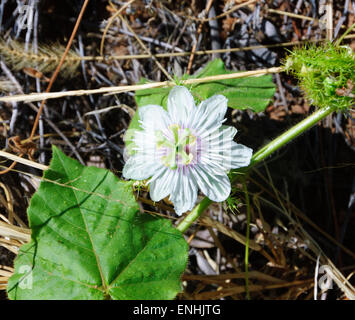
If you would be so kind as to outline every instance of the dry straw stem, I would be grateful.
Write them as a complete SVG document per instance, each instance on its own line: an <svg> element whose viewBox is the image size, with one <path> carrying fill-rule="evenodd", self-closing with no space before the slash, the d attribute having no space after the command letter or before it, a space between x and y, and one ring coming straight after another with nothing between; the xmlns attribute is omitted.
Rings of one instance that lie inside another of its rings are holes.
<svg viewBox="0 0 355 320"><path fill-rule="evenodd" d="M355 289L350 283L336 267L329 258L327 258L324 254L321 258L321 264L329 266L329 268L326 268L325 271L327 274L337 285L343 292L349 300L355 300Z"/></svg>
<svg viewBox="0 0 355 320"><path fill-rule="evenodd" d="M326 20L327 38L330 41L334 40L333 39L333 0L327 0L326 9Z"/></svg>
<svg viewBox="0 0 355 320"><path fill-rule="evenodd" d="M217 221L213 220L207 216L201 216L199 220L200 223L204 225L212 227L216 229L220 232L232 238L238 242L244 245L246 245L247 240L245 236L228 227L221 223ZM252 249L256 251L259 251L263 248L253 240L249 238L249 248Z"/></svg>
<svg viewBox="0 0 355 320"><path fill-rule="evenodd" d="M18 247L13 249L15 249L15 251L18 251L18 249L22 244L23 243L19 241L14 239L10 239L8 240L5 238L0 237L0 245L1 245L5 244L10 246L13 247Z"/></svg>
<svg viewBox="0 0 355 320"><path fill-rule="evenodd" d="M271 186L271 188L266 188L262 186L259 182L251 177L249 177L250 181L262 189L264 193L266 193L275 199L280 201L283 200L287 203L284 204L289 208L290 208L293 214L305 222L320 233L350 256L355 259L355 254L349 249L339 242L317 225L300 210L292 203L281 193L279 193L280 199L276 195L269 190L274 190L274 192L277 192L277 189ZM262 179L267 183L269 183L267 179L256 169L254 167L254 172L256 172L258 176ZM259 198L261 201L269 205L273 204L264 198L260 197ZM279 211L282 213L286 212L286 210ZM277 209L276 205L274 208Z"/></svg>
<svg viewBox="0 0 355 320"><path fill-rule="evenodd" d="M308 234L298 220L294 219L291 214L283 210L278 211L283 214L289 220L292 225L296 226L300 237L304 240L308 240L308 244L309 251L313 253L315 257L320 257L320 264L330 268L326 268L326 273L337 285L350 300L355 300L355 288L351 284L337 268L325 254L314 239ZM272 186L272 180L269 181L264 178L262 179L270 185L270 189L274 191L278 190ZM285 197L285 207L288 207L291 203ZM260 177L264 177L262 175L258 174ZM282 196L282 192L278 194ZM297 213L294 210L293 213ZM280 202L282 200L279 198Z"/></svg>
<svg viewBox="0 0 355 320"><path fill-rule="evenodd" d="M12 273L8 271L1 269L2 266L0 264L0 290L6 290L7 283L9 278L11 277Z"/></svg>
<svg viewBox="0 0 355 320"><path fill-rule="evenodd" d="M39 54L31 53L31 46L29 52L24 52L24 44L18 42L13 40L7 44L2 40L0 40L0 56L16 70L21 70L26 67L31 67L43 73L50 72L54 70L59 62L64 52L65 48L61 45L57 44L50 45L39 45ZM70 50L62 67L63 71L61 73L63 77L69 77L73 76L81 61L101 61L108 62L112 60L120 60L147 59L152 58L152 54L123 55L101 56L79 56L72 50ZM294 46L309 43L322 42L327 40L325 39L294 41L268 45L258 45L239 48L234 48L211 50L203 50L195 51L193 55L201 55L221 53L228 53L255 50L262 48L272 48ZM154 58L164 58L190 56L193 52L187 51L185 52L160 53L154 54ZM3 83L3 85L0 80L0 90L6 92L14 90L9 87L9 83ZM345 36L344 39L353 39L355 34Z"/></svg>
<svg viewBox="0 0 355 320"><path fill-rule="evenodd" d="M18 240L22 242L29 242L31 237L31 233L30 229L19 227L0 221L0 236Z"/></svg>
<svg viewBox="0 0 355 320"><path fill-rule="evenodd" d="M118 14L119 18L124 22L126 26L129 30L133 34L137 41L140 45L150 56L156 64L158 67L170 81L173 81L173 79L169 74L167 71L160 63L156 58L145 45L144 43L138 36L126 20L121 14Z"/></svg>
<svg viewBox="0 0 355 320"><path fill-rule="evenodd" d="M115 18L117 18L123 10L127 8L130 4L134 2L136 0L131 0L125 4L119 9L118 9L115 13L112 17L111 16L104 30L100 45L100 55L103 56L104 44L106 36L107 33L109 28L113 22ZM112 1L109 1L111 6L115 8L111 2Z"/></svg>
<svg viewBox="0 0 355 320"><path fill-rule="evenodd" d="M259 45L236 48L219 49L211 50L199 50L194 53L196 55L201 55L221 53L226 53L255 50L263 48L275 48L280 47L295 46L310 43L314 43L327 41L327 39L316 39L312 40L293 41L267 45ZM142 59L146 59L151 58L151 54L138 54L136 55L122 55L104 56L106 57L98 56L90 56L79 57L77 58L86 61L100 61L121 60ZM183 52L179 52L161 53L153 54L157 58L165 58L186 56L190 56L192 53L191 51L187 51ZM348 35L343 39L350 39L355 38L355 34L350 34L352 35Z"/></svg>
<svg viewBox="0 0 355 320"><path fill-rule="evenodd" d="M223 13L215 17L207 18L198 18L190 16L188 16L188 19L196 21L206 22L207 21L219 19L224 17L243 7L250 5L251 5L257 2L257 0L251 0L246 2L245 2L234 6L230 9ZM318 22L319 22L319 19L314 18L302 15L289 12L285 11L268 8L264 9L269 13L272 13L280 15L284 15L293 18L311 21ZM342 26L343 29L346 26Z"/></svg>
<svg viewBox="0 0 355 320"><path fill-rule="evenodd" d="M0 157L4 157L11 160L21 163L28 166L42 170L47 170L48 168L48 166L40 164L30 160L24 159L20 157L4 151L0 151Z"/></svg>
<svg viewBox="0 0 355 320"><path fill-rule="evenodd" d="M14 272L14 268L10 267L11 266L0 265L0 270L11 271L9 272Z"/></svg>
<svg viewBox="0 0 355 320"><path fill-rule="evenodd" d="M184 280L197 280L202 282L211 283L217 283L221 282L225 284L226 280L238 279L244 279L245 277L245 272L240 272L236 273L231 273L215 275L188 275L186 274L182 276L183 281ZM269 282L280 283L287 283L287 281L282 279L277 278L275 277L259 271L249 271L248 274L249 278Z"/></svg>
<svg viewBox="0 0 355 320"><path fill-rule="evenodd" d="M32 46L29 44L29 50L26 52L23 44L17 41L10 41L6 43L4 40L0 40L0 55L7 64L11 65L13 69L17 71L30 67L45 73L54 71L64 53L65 49L62 45L58 44L44 45L39 45L37 54L33 53ZM74 51L70 50L62 67L62 77L73 77L77 68L80 64L81 58Z"/></svg>
<svg viewBox="0 0 355 320"><path fill-rule="evenodd" d="M163 82L156 82L145 84L110 87L103 87L98 89L84 90L75 90L64 92L33 93L10 96L0 97L0 102L30 102L73 96L78 96L94 94L116 94L125 92L142 90L154 88L169 87L175 86L177 84L172 81L165 81ZM181 81L181 84L186 85L232 79L255 76L261 76L261 75L277 73L282 71L281 67L270 68L250 71L233 73L229 74L218 75L195 79L190 79Z"/></svg>
<svg viewBox="0 0 355 320"><path fill-rule="evenodd" d="M222 288L221 290L213 291L209 291L195 294L193 297L194 300L215 300L241 293L245 293L246 289L245 286L240 286L236 285L229 288ZM313 286L313 279L308 279L304 280L298 280L285 283L280 283L268 285L249 285L249 292L256 292L266 290L271 290L296 286Z"/></svg>
<svg viewBox="0 0 355 320"><path fill-rule="evenodd" d="M234 6L230 9L223 13L215 17L207 18L198 18L190 16L187 17L188 19L203 22L205 22L213 20L219 19L228 15L241 8L255 3L259 1L257 0L252 0L245 2Z"/></svg>
<svg viewBox="0 0 355 320"><path fill-rule="evenodd" d="M45 91L47 93L49 93L60 71L65 63L66 58L68 55L70 51L71 46L76 34L87 6L89 2L89 0L84 0L83 4L80 11L74 26L73 30L69 39L66 46L62 56L58 64L49 81L49 83ZM44 108L45 104L45 99L43 99L41 103L35 119L29 139L32 141L36 131L39 124L40 116Z"/></svg>
<svg viewBox="0 0 355 320"><path fill-rule="evenodd" d="M194 43L192 48L191 53L188 64L186 73L189 74L191 70L193 61L195 54L195 52L197 48L204 23L204 21L201 21L200 23L197 31L195 43ZM208 0L206 4L205 10L203 12L204 16L206 16L210 10L212 6L213 0Z"/></svg>
<svg viewBox="0 0 355 320"><path fill-rule="evenodd" d="M3 270L0 269L0 276L6 277L10 277L12 274L11 272ZM0 277L0 281L3 280L4 280L4 279Z"/></svg>
<svg viewBox="0 0 355 320"><path fill-rule="evenodd" d="M317 21L319 20L311 17L310 17L298 14L296 14L280 10L272 9L268 8L267 11L267 12L271 13L275 13L276 14L288 16L294 18L305 20L312 21Z"/></svg>
<svg viewBox="0 0 355 320"><path fill-rule="evenodd" d="M0 194L0 203L7 209L8 213L8 218L4 217L1 213L0 218L4 220L6 222L12 224L13 224L15 220L21 227L25 227L26 225L22 220L15 212L13 206L13 199L11 191L5 184L1 183L0 182L0 186L3 190L5 194L5 198L4 196Z"/></svg>
<svg viewBox="0 0 355 320"><path fill-rule="evenodd" d="M314 18L298 14L296 14L280 10L272 9L269 8L268 7L267 12L271 13L280 14L278 15L283 15L298 19L312 21L316 23L318 23L321 21L318 19ZM347 27L343 25L342 24L341 28L344 29Z"/></svg>

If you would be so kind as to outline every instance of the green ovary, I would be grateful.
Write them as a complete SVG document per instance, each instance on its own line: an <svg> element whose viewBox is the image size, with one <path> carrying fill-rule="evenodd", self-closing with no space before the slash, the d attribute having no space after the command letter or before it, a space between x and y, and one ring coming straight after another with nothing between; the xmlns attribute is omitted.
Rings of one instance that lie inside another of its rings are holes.
<svg viewBox="0 0 355 320"><path fill-rule="evenodd" d="M196 136L192 135L190 129L182 129L178 124L174 124L169 126L170 131L173 132L174 142L166 138L162 132L163 131L156 131L156 138L157 148L168 148L168 154L162 157L162 161L164 165L173 169L177 169L178 165L188 165L193 159L193 154L189 152L191 146L196 145Z"/></svg>

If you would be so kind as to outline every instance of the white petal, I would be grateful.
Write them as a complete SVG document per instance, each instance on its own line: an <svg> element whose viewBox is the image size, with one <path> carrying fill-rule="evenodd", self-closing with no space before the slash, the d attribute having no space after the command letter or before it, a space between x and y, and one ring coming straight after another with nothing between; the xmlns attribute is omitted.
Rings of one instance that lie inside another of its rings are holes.
<svg viewBox="0 0 355 320"><path fill-rule="evenodd" d="M229 143L225 143L210 149L201 156L201 163L213 166L218 164L218 165L223 167L226 170L234 169L249 166L252 155L253 150L243 145L235 143L234 141L230 141Z"/></svg>
<svg viewBox="0 0 355 320"><path fill-rule="evenodd" d="M200 134L204 133L204 132L213 128L218 128L222 124L225 114L227 110L227 98L222 95L215 95L204 101L197 107L198 111L191 124L191 127L199 131Z"/></svg>
<svg viewBox="0 0 355 320"><path fill-rule="evenodd" d="M225 126L223 125L209 135L204 135L203 140L203 145L208 147L210 149L214 149L217 147L219 148L220 145L230 144L237 132L237 129L231 126Z"/></svg>
<svg viewBox="0 0 355 320"><path fill-rule="evenodd" d="M153 201L159 201L168 196L171 192L173 185L174 181L174 177L175 171L172 170L168 168L164 168L164 170L162 170L152 178L152 182L150 184L150 196Z"/></svg>
<svg viewBox="0 0 355 320"><path fill-rule="evenodd" d="M202 168L201 166L198 166L191 170L191 171L195 178L201 191L212 201L219 202L223 201L227 199L231 191L231 185L228 177L226 173L220 172L219 174L213 175L209 173L207 167Z"/></svg>
<svg viewBox="0 0 355 320"><path fill-rule="evenodd" d="M148 129L157 130L165 130L171 124L171 120L168 113L163 109L163 107L155 105L145 105L147 106L143 106L138 109L140 121L142 125L141 126L145 129L150 130Z"/></svg>
<svg viewBox="0 0 355 320"><path fill-rule="evenodd" d="M241 144L238 144L234 142L232 142L231 158L232 158L231 164L231 168L235 169L237 168L249 166L253 151L252 149Z"/></svg>
<svg viewBox="0 0 355 320"><path fill-rule="evenodd" d="M206 165L210 165L211 167L215 167L224 168L224 171L227 171L233 168L237 168L244 167L249 165L252 154L252 149L240 144L235 143L233 139L237 131L234 127L227 126L223 126L211 135L203 139L201 157L201 164Z"/></svg>
<svg viewBox="0 0 355 320"><path fill-rule="evenodd" d="M194 113L196 108L193 97L187 88L182 86L176 86L170 91L167 102L168 112L172 121L177 124L186 125L190 116Z"/></svg>
<svg viewBox="0 0 355 320"><path fill-rule="evenodd" d="M156 137L154 133L154 132L146 130L136 130L134 136L134 137L131 141L135 142L135 146L134 150L138 150L142 152L149 152L154 153L156 149Z"/></svg>
<svg viewBox="0 0 355 320"><path fill-rule="evenodd" d="M191 174L185 174L181 171L179 172L175 169L175 173L177 176L176 182L174 186L169 199L173 202L175 210L178 216L185 212L192 210L196 201L197 197L197 190L198 192L197 184Z"/></svg>
<svg viewBox="0 0 355 320"><path fill-rule="evenodd" d="M162 164L154 160L152 156L144 154L137 153L129 158L124 166L122 173L124 178L128 179L141 180L147 179L154 175L162 166Z"/></svg>
<svg viewBox="0 0 355 320"><path fill-rule="evenodd" d="M210 171L215 171L210 173L212 174L210 175L220 174L228 171L231 169L230 165L226 165L226 161L224 160L222 156L213 154L209 154L201 156L200 161L201 166L205 167L209 167Z"/></svg>

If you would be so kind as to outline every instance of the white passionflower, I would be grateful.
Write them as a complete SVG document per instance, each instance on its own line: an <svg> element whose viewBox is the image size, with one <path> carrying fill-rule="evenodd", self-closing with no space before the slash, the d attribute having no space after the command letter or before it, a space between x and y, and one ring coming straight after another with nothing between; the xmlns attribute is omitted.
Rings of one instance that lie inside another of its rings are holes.
<svg viewBox="0 0 355 320"><path fill-rule="evenodd" d="M135 152L128 160L123 169L123 176L128 179L142 180L150 178L150 196L153 201L158 201L170 195L169 199L174 205L176 213L179 215L192 209L196 201L199 188L212 201L220 202L226 200L230 193L231 187L227 172L231 169L242 167L249 165L252 153L252 149L240 144L235 143L233 139L237 131L234 127L222 125L227 108L227 99L221 95L216 95L204 101L196 108L192 94L184 87L178 86L172 89L168 97L167 106L168 112L158 105L148 105L139 108L140 125L143 130L136 130L133 135L134 148Z"/></svg>

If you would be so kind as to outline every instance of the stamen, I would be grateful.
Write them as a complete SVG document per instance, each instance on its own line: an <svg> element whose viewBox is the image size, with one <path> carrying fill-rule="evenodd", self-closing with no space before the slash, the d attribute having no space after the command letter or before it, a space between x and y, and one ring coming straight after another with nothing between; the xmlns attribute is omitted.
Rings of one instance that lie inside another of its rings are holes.
<svg viewBox="0 0 355 320"><path fill-rule="evenodd" d="M193 153L191 153L191 146L196 145L197 138L192 134L190 129L186 128L181 128L178 124L174 124L169 126L169 128L172 133L174 138L174 143L170 140L160 131L156 131L156 140L157 148L166 148L166 155L162 156L161 159L164 165L174 170L180 166L186 166L191 163L194 157Z"/></svg>

